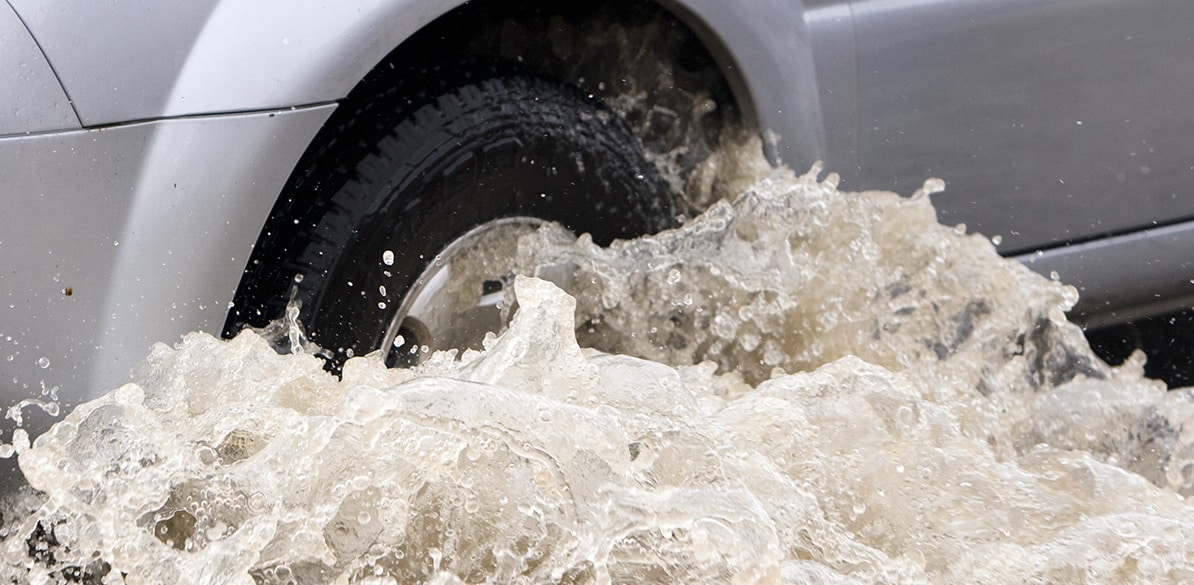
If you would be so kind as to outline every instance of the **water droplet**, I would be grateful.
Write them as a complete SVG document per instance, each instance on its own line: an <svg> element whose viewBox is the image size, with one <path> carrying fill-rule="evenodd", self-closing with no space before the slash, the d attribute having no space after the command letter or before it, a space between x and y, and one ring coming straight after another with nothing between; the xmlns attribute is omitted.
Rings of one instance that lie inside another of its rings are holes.
<svg viewBox="0 0 1194 585"><path fill-rule="evenodd" d="M304 278L304 274L295 274L293 278L294 283L299 283L303 282Z"/></svg>
<svg viewBox="0 0 1194 585"><path fill-rule="evenodd" d="M37 362L38 366L43 369L47 369L50 364L50 360L46 357L41 357Z"/></svg>
<svg viewBox="0 0 1194 585"><path fill-rule="evenodd" d="M997 234L991 237L991 241L993 245L998 246L1001 244L1003 239L1002 236Z"/></svg>
<svg viewBox="0 0 1194 585"><path fill-rule="evenodd" d="M929 178L922 184L921 188L916 190L909 199L916 200L923 200L934 194L945 191L945 182L939 178Z"/></svg>
<svg viewBox="0 0 1194 585"><path fill-rule="evenodd" d="M395 256L392 250L385 250L382 255L383 263L387 266L393 266Z"/></svg>

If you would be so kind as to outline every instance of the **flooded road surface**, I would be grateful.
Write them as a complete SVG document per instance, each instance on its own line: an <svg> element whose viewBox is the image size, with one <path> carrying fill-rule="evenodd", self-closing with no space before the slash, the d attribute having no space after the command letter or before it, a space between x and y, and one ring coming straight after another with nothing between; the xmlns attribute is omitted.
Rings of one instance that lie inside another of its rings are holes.
<svg viewBox="0 0 1194 585"><path fill-rule="evenodd" d="M1139 358L1113 369L1092 356L1080 331L1063 317L1076 292L998 256L987 238L937 224L928 197L935 183L913 196L837 192L835 178L793 174L726 157L738 195L675 230L602 249L550 226L521 241L513 322L481 352L441 353L414 370L386 370L377 358L352 359L338 381L310 354L279 355L252 332L228 342L193 333L177 347L157 346L129 385L78 408L32 447L16 440L21 468L43 497L28 500L32 513L6 511L1 570L6 582L207 583L893 583L1194 583L1194 400L1141 377Z"/></svg>

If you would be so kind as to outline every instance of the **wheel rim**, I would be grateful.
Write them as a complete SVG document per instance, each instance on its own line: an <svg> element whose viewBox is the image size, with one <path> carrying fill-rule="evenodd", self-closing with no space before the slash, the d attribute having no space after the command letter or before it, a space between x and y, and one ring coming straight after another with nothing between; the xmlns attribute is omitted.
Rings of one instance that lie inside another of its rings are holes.
<svg viewBox="0 0 1194 585"><path fill-rule="evenodd" d="M481 349L485 333L500 331L504 324L502 300L505 288L511 285L519 238L543 226L543 220L529 217L510 217L490 221L475 227L452 242L430 262L411 287L386 331L382 346L387 351L386 364L391 367L409 367L417 364L432 352L448 349Z"/></svg>

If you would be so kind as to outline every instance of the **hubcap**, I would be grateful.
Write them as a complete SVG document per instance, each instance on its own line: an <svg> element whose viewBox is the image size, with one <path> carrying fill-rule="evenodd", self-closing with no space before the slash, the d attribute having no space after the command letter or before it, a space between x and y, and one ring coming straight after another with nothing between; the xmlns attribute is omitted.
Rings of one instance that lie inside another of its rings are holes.
<svg viewBox="0 0 1194 585"><path fill-rule="evenodd" d="M403 367L415 365L431 352L447 349L481 349L485 333L499 332L504 324L501 304L505 287L511 284L513 267L519 237L534 231L543 224L543 220L527 217L514 217L490 221L474 228L448 245L427 267L407 293L387 331L383 346L387 351L387 366Z"/></svg>

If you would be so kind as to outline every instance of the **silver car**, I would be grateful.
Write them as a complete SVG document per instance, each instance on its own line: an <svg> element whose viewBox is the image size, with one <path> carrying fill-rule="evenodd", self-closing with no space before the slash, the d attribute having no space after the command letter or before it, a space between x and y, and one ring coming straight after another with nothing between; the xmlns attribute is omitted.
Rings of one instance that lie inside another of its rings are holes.
<svg viewBox="0 0 1194 585"><path fill-rule="evenodd" d="M121 382L150 346L195 329L230 335L287 314L303 323L333 370L348 357L386 347L391 363L405 363L436 347L470 344L495 317L492 300L503 285L502 259L513 237L549 219L604 241L667 227L718 194L707 178L708 155L727 141L760 135L769 158L801 170L820 158L853 190L880 188L910 193L928 177L942 177L950 188L935 198L943 219L998 238L1000 250L1078 286L1084 298L1073 314L1091 325L1114 323L1183 306L1192 294L1194 183L1194 4L1185 0L804 0L614 0L603 2L452 0L101 2L10 0L0 7L0 393L5 405L55 392L67 408Z"/></svg>

